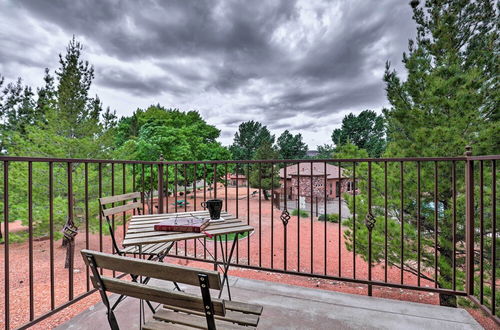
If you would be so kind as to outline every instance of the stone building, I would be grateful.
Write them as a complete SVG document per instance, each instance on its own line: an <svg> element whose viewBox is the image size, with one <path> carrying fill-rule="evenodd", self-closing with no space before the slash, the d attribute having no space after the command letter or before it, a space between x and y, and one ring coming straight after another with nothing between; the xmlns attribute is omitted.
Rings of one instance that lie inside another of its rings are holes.
<svg viewBox="0 0 500 330"><path fill-rule="evenodd" d="M348 192L350 193L354 192L354 185L352 181L346 174L345 170L334 165L326 164L326 179L325 176L325 164L321 162L304 162L291 165L285 168L280 169L279 173L280 177L281 185L279 192L283 197L286 192L287 200L298 200L300 196L305 198L306 202L311 202L311 195L313 200L322 200L326 197L328 201L338 197L342 193Z"/></svg>

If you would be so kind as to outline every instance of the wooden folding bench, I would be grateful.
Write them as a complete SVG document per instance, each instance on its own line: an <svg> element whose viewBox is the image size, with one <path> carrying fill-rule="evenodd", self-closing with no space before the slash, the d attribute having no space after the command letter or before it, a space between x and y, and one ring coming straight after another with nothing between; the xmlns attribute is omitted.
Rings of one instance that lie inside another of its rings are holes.
<svg viewBox="0 0 500 330"><path fill-rule="evenodd" d="M155 330L160 329L183 329L187 328L210 329L240 329L244 327L257 327L263 308L258 305L212 298L209 289L221 290L221 280L218 272L176 265L172 265L151 261L131 258L83 249L81 253L85 262L90 268L92 272L92 282L95 288L99 290L103 302L107 309L108 321L112 330L119 329L118 323L111 307L107 293L109 292L158 303L164 306L153 314L153 318L143 325L143 329ZM105 269L163 280L172 281L200 287L201 295L171 290L157 286L129 281L100 275L98 268Z"/></svg>
<svg viewBox="0 0 500 330"><path fill-rule="evenodd" d="M99 198L101 209L101 213L106 219L111 236L114 249L118 255L124 255L130 254L147 256L148 260L155 260L162 261L172 247L174 243L172 242L152 244L143 245L139 248L138 246L132 246L125 248L119 248L114 232L112 217L115 215L135 210L137 215L143 214L142 204L143 196L141 192L134 192L125 194ZM106 207L111 203L111 208Z"/></svg>

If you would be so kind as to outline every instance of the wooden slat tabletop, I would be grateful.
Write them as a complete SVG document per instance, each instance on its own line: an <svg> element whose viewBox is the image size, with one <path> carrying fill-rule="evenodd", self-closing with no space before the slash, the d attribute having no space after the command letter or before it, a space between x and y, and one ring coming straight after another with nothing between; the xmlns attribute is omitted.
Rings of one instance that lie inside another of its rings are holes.
<svg viewBox="0 0 500 330"><path fill-rule="evenodd" d="M133 216L129 223L125 238L122 244L124 247L176 241L206 237L205 233L198 233L154 231L154 225L168 218L193 216L202 217L209 216L208 211L198 211L196 212L183 212L162 214L142 215ZM255 229L251 226L247 225L246 223L226 212L221 212L221 217L225 220L209 224L204 232L214 236L227 234L249 232Z"/></svg>

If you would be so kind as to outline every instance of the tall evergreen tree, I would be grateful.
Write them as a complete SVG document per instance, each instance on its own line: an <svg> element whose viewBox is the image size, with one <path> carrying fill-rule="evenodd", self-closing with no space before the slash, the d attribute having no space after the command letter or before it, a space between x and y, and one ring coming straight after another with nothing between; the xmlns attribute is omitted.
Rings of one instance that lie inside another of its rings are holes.
<svg viewBox="0 0 500 330"><path fill-rule="evenodd" d="M466 0L434 0L425 2L424 6L414 6L413 17L417 25L416 41L410 40L408 53L403 53L403 61L408 75L406 80L401 80L398 74L387 65L385 76L387 95L391 105L384 113L388 124L389 148L391 154L401 156L453 156L462 154L465 145L472 145L476 154L500 153L500 99L499 76L500 54L498 34L498 11L491 0L470 1Z"/></svg>
<svg viewBox="0 0 500 330"><path fill-rule="evenodd" d="M338 147L351 143L355 145L359 148L367 150L370 157L379 157L384 151L386 146L385 133L385 123L383 115L377 115L373 110L364 110L356 116L352 112L343 118L341 128L334 130L332 134L332 142Z"/></svg>
<svg viewBox="0 0 500 330"><path fill-rule="evenodd" d="M233 143L230 148L233 155L233 159L238 160L249 160L254 158L257 149L262 145L266 143L274 144L275 140L275 136L271 134L267 127L258 122L252 120L250 121L241 123L238 130L235 134Z"/></svg>
<svg viewBox="0 0 500 330"><path fill-rule="evenodd" d="M280 158L283 159L302 159L306 157L307 152L308 148L306 144L302 140L302 135L299 133L295 135L291 134L287 129L277 138L277 146Z"/></svg>
<svg viewBox="0 0 500 330"><path fill-rule="evenodd" d="M428 0L421 6L414 0L413 17L417 25L417 40L409 42L409 52L402 57L408 76L404 81L388 65L384 76L390 108L383 111L387 122L389 144L384 155L394 157L455 156L463 153L465 144L473 145L476 153L499 153L500 133L498 110L499 91L498 84L498 10L490 0L471 1L461 0ZM384 227L384 207L372 207L376 222L373 232L373 242L382 242L388 237L388 263L405 270L437 284L441 288L453 288L453 267L456 266L456 287L463 290L464 268L463 248L465 236L464 194L458 194L456 204L453 199L452 174L450 164L421 162L420 176L421 180L420 194L417 200L417 165L412 163L400 164L388 163L388 190L386 203L384 193L374 189L372 196L373 205L380 206L386 204L391 218L387 220L387 233ZM359 214L365 214L368 210L367 199L367 165L363 162L356 170L359 193L356 197L356 209ZM368 252L366 227L358 217L354 224L352 218L348 226L357 228L356 251L366 259ZM372 187L385 187L384 168L378 163L372 163ZM373 244L373 261L379 262L385 259L383 244ZM364 156L352 146L335 155L344 158ZM456 305L456 297L440 293L440 302L445 305ZM354 241L353 231L346 231L348 249L352 249ZM422 247L420 254L422 269L415 268L419 240ZM490 276L493 269L485 262L485 278ZM491 246L491 236L483 236L485 246ZM457 180L457 191L463 191L463 181ZM452 240L454 236L457 252L454 260ZM456 227L453 233L454 219L453 207L456 207ZM429 269L437 269L437 278L429 274ZM491 230L491 224L485 223L485 233ZM345 196L352 208L352 196ZM399 185L404 185L404 193L398 190ZM485 205L491 202L485 198ZM461 170L457 164L457 174ZM403 258L400 250L403 246Z"/></svg>
<svg viewBox="0 0 500 330"><path fill-rule="evenodd" d="M59 57L60 68L55 72L58 78L56 114L60 122L59 124L60 134L69 138L79 138L88 136L98 130L99 115L102 110L98 98L94 99L89 98L89 91L94 75L94 71L92 66L88 62L81 59L83 46L73 37L68 46L65 55L60 54Z"/></svg>

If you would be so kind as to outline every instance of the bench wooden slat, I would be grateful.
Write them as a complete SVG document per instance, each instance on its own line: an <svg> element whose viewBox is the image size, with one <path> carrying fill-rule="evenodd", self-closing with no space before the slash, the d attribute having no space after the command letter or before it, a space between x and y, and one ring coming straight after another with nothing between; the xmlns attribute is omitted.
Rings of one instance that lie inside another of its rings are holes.
<svg viewBox="0 0 500 330"><path fill-rule="evenodd" d="M196 295L183 292L170 290L155 286L142 284L104 276L101 276L106 291L119 294L123 294L127 296L145 300L162 304L174 305L197 311L204 311L204 306L202 298ZM212 299L214 314L217 315L225 315L224 302L218 299ZM91 277L94 283L95 279Z"/></svg>
<svg viewBox="0 0 500 330"><path fill-rule="evenodd" d="M210 288L216 289L220 289L221 282L219 273L215 271L202 270L197 268L159 263L151 261L137 259L87 250L82 250L81 253L86 263L88 264L86 254L92 254L96 262L97 266L107 269L129 274L139 275L181 283L199 286L199 281L198 274L202 273L208 276Z"/></svg>
<svg viewBox="0 0 500 330"><path fill-rule="evenodd" d="M253 314L247 314L240 312L232 311L227 309L227 301L225 301L226 311L225 316L215 316L215 318L221 320L239 324L241 325L257 327L259 320L259 315ZM195 314L204 317L204 314L200 312L196 312L175 306L169 305L164 305L164 308L171 310L187 313ZM255 307L261 307L260 305Z"/></svg>
<svg viewBox="0 0 500 330"><path fill-rule="evenodd" d="M133 193L129 193L118 195L110 196L99 198L101 205L104 205L114 203L121 202L134 199L141 199L141 193L139 192L131 192Z"/></svg>
<svg viewBox="0 0 500 330"><path fill-rule="evenodd" d="M142 207L142 203L139 201L137 202L131 203L114 207L112 208L105 209L102 211L104 216L108 216L119 213L125 212L133 209L137 209Z"/></svg>
<svg viewBox="0 0 500 330"><path fill-rule="evenodd" d="M194 314L179 313L163 309L161 309L154 314L152 318L159 320L171 322L175 324L180 324L200 329L207 329L207 322L205 317ZM222 329L241 330L240 326L217 319L216 318L215 322L217 329Z"/></svg>
<svg viewBox="0 0 500 330"><path fill-rule="evenodd" d="M180 329L192 329L192 327L163 322L152 319L145 323L142 327L142 329L147 330L160 330L171 329L175 330Z"/></svg>
<svg viewBox="0 0 500 330"><path fill-rule="evenodd" d="M250 314L261 315L263 310L263 307L259 305L245 303L234 301L225 301L225 304L226 310L231 310Z"/></svg>

